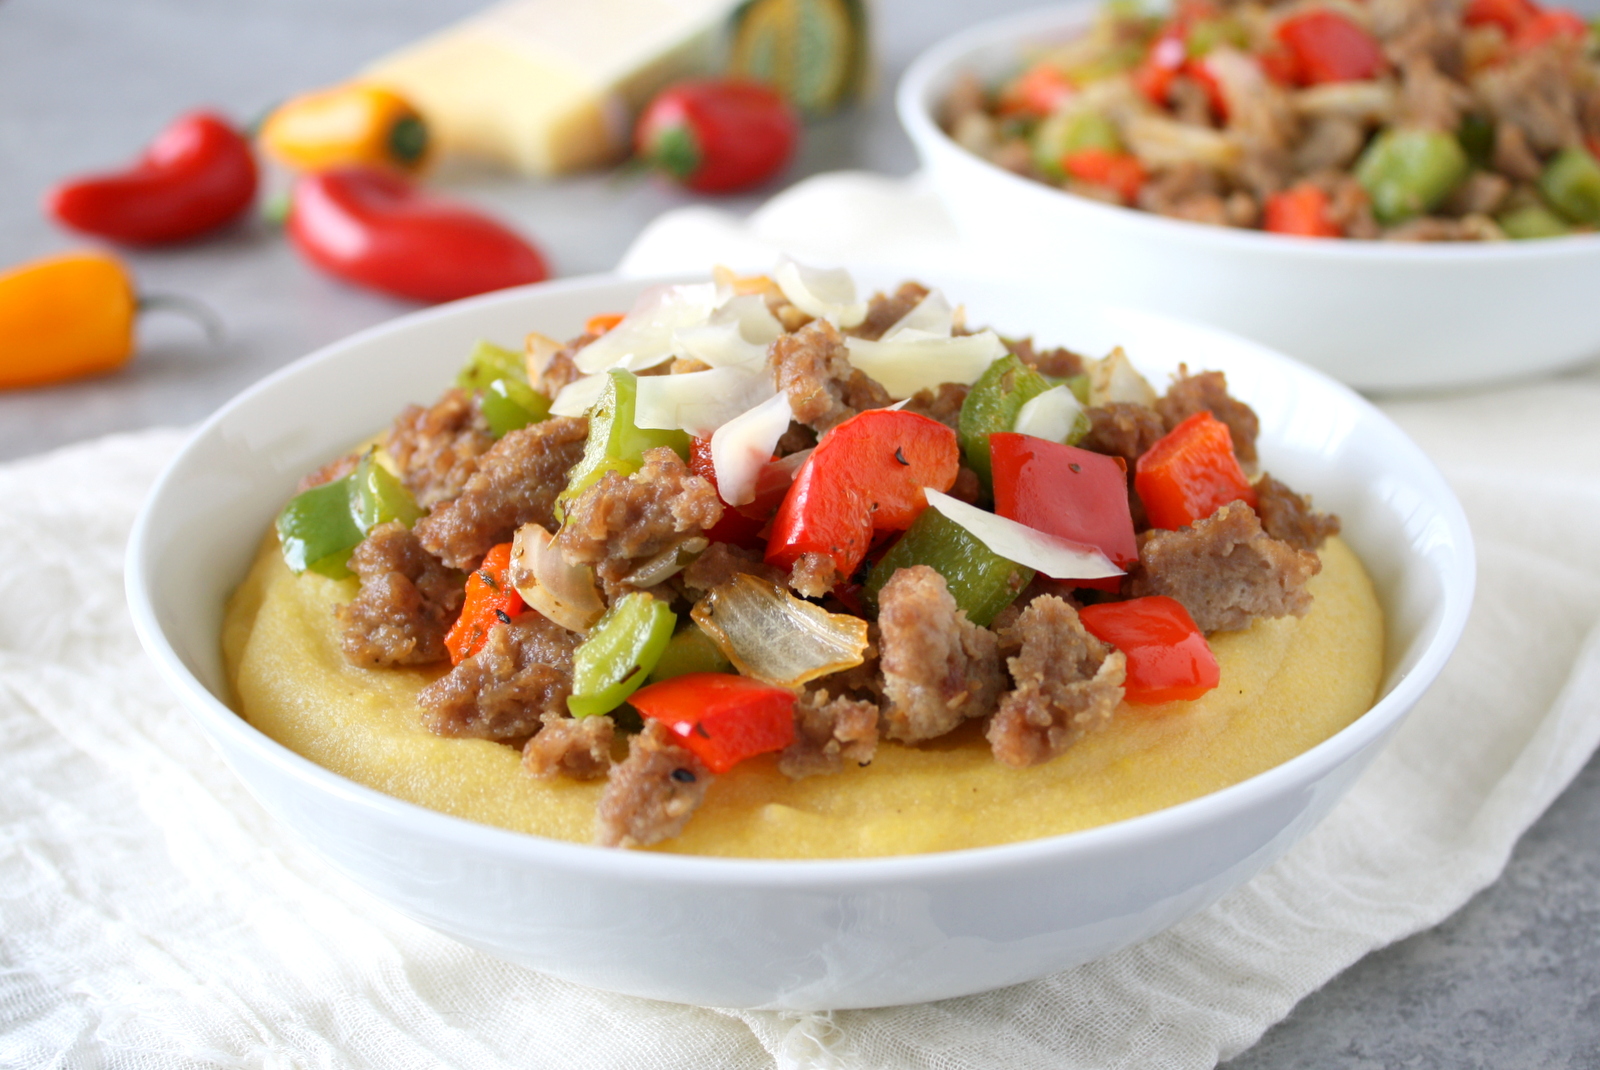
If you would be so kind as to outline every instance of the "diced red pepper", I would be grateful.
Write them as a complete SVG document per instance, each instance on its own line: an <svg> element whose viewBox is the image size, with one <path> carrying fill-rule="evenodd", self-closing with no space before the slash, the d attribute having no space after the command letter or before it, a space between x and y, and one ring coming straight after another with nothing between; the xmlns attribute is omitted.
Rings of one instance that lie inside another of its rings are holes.
<svg viewBox="0 0 1600 1070"><path fill-rule="evenodd" d="M1135 487L1153 527L1174 530L1210 516L1216 509L1235 500L1243 500L1254 509L1257 499L1255 488L1245 476L1235 456L1228 426L1203 409L1183 421L1142 455L1136 463Z"/></svg>
<svg viewBox="0 0 1600 1070"><path fill-rule="evenodd" d="M1003 114L1031 114L1039 116L1049 115L1063 102L1077 91L1070 79L1058 68L1046 62L1038 62L1003 90L997 109Z"/></svg>
<svg viewBox="0 0 1600 1070"><path fill-rule="evenodd" d="M798 471L774 517L765 557L768 563L787 570L806 552L830 556L841 578L851 576L863 560L875 532L906 530L926 506L925 485L947 492L955 482L959 467L959 449L956 432L933 419L902 410L878 409L862 412L827 432Z"/></svg>
<svg viewBox="0 0 1600 1070"><path fill-rule="evenodd" d="M1228 104L1221 85L1203 58L1187 62L1183 71L1204 89L1207 95L1210 111L1220 121L1226 122L1229 114Z"/></svg>
<svg viewBox="0 0 1600 1070"><path fill-rule="evenodd" d="M1154 104L1163 107L1167 105L1171 85L1188 60L1183 29L1170 25L1151 44L1144 59L1131 75L1137 90Z"/></svg>
<svg viewBox="0 0 1600 1070"><path fill-rule="evenodd" d="M1258 53L1256 57L1264 72L1275 84L1286 87L1293 87L1302 83L1303 76L1294 52L1279 44L1267 48Z"/></svg>
<svg viewBox="0 0 1600 1070"><path fill-rule="evenodd" d="M730 543L749 549L763 549L765 545L759 534L765 525L765 517L775 505L769 502L764 511L746 510L730 505L723 500L724 511L718 522L704 533L710 541ZM717 483L709 438L691 438L689 466L692 473L706 479L716 488Z"/></svg>
<svg viewBox="0 0 1600 1070"><path fill-rule="evenodd" d="M1127 493L1126 464L1122 459L1022 434L994 433L989 436L996 513L1034 529L1100 550L1116 565L1125 569L1139 559ZM1121 576L1099 580L1073 580L1073 585L1114 591L1120 588Z"/></svg>
<svg viewBox="0 0 1600 1070"><path fill-rule="evenodd" d="M1092 147L1078 150L1063 157L1061 163L1063 170L1073 177L1115 191L1125 203L1133 203L1148 176L1137 156L1124 152L1115 152Z"/></svg>
<svg viewBox="0 0 1600 1070"><path fill-rule="evenodd" d="M1124 653L1127 664L1125 699L1132 704L1151 704L1195 699L1219 685L1220 669L1207 641L1181 603L1167 596L1150 596L1126 601L1087 606L1078 612L1085 630Z"/></svg>
<svg viewBox="0 0 1600 1070"><path fill-rule="evenodd" d="M585 333L593 335L603 335L613 328L626 317L621 313L602 313L590 317L585 323Z"/></svg>
<svg viewBox="0 0 1600 1070"><path fill-rule="evenodd" d="M1540 13L1539 7L1530 0L1469 0L1463 15L1463 21L1467 26L1498 25L1509 37Z"/></svg>
<svg viewBox="0 0 1600 1070"><path fill-rule="evenodd" d="M1340 237L1341 229L1328 217L1329 197L1320 187L1304 183L1268 197L1264 209L1264 229L1275 233L1311 237Z"/></svg>
<svg viewBox="0 0 1600 1070"><path fill-rule="evenodd" d="M1578 41L1584 40L1589 31L1589 27L1580 16L1570 10L1557 8L1538 12L1518 27L1511 37L1509 44L1512 51L1524 51L1532 49L1549 41L1563 38Z"/></svg>
<svg viewBox="0 0 1600 1070"><path fill-rule="evenodd" d="M1369 32L1345 16L1327 9L1312 9L1284 20L1277 28L1276 36L1294 55L1303 83L1311 85L1372 79L1385 68L1386 61L1379 43Z"/></svg>
<svg viewBox="0 0 1600 1070"><path fill-rule="evenodd" d="M487 640L489 633L496 624L506 623L525 610L525 603L507 577L513 543L507 542L493 547L485 557L483 563L467 578L464 605L460 615L445 639L453 664L457 664L479 651Z"/></svg>
<svg viewBox="0 0 1600 1070"><path fill-rule="evenodd" d="M752 678L724 673L690 673L646 686L632 694L628 701L644 716L662 723L682 746L694 753L712 772L721 774L748 757L784 749L794 741L794 692Z"/></svg>

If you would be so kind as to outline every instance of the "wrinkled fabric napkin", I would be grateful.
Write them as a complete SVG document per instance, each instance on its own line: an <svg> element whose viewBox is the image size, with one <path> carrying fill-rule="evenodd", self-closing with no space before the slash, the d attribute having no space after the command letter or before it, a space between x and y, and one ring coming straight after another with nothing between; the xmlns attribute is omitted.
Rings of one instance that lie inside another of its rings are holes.
<svg viewBox="0 0 1600 1070"><path fill-rule="evenodd" d="M170 429L108 438L0 467L0 798L0 1067L560 1067L1079 1067L1206 1068L1245 1049L1304 996L1369 951L1439 922L1498 875L1518 837L1582 767L1600 736L1600 368L1554 379L1382 405L1435 458L1464 503L1478 542L1478 600L1455 659L1371 769L1323 824L1257 879L1172 930L1096 963L997 992L926 1005L819 1015L696 1009L597 992L498 962L406 921L352 888L289 840L246 794L176 704L136 644L121 590L123 544L143 494L183 437ZM743 263L784 246L800 255L974 270L935 203L912 185L862 176L824 176L783 195L747 222L692 208L666 216L643 235L623 266L632 271L703 269L716 259Z"/></svg>

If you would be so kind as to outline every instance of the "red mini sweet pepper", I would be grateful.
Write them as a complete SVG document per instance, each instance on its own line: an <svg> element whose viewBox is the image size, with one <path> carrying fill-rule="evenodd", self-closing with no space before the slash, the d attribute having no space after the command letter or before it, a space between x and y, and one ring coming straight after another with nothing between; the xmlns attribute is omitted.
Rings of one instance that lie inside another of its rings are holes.
<svg viewBox="0 0 1600 1070"><path fill-rule="evenodd" d="M493 547L485 557L480 567L468 577L465 590L465 601L460 615L446 637L445 642L453 664L458 664L479 651L487 641L489 633L497 623L507 623L525 609L524 601L508 577L512 544L508 542Z"/></svg>
<svg viewBox="0 0 1600 1070"><path fill-rule="evenodd" d="M301 175L293 188L287 229L295 245L310 262L341 279L397 296L428 302L447 301L546 279L548 272L544 258L530 243L504 225L467 206L424 194L409 179L381 168L351 167Z"/></svg>
<svg viewBox="0 0 1600 1070"><path fill-rule="evenodd" d="M1123 652L1126 658L1125 699L1132 704L1152 704L1180 700L1192 700L1217 687L1221 671L1207 641L1181 603L1167 596L1152 596L1119 602L1087 606L1078 612L1084 629Z"/></svg>
<svg viewBox="0 0 1600 1070"><path fill-rule="evenodd" d="M932 419L902 410L876 409L859 413L828 431L802 465L774 517L765 557L768 563L788 570L804 553L818 553L831 558L840 577L851 577L864 558L875 532L906 530L926 506L925 486L948 492L959 471L959 448L956 431Z"/></svg>
<svg viewBox="0 0 1600 1070"><path fill-rule="evenodd" d="M1122 459L1023 434L994 432L989 438L996 514L1030 527L1102 551L1113 564L1125 570L1139 559L1127 491L1126 466ZM1072 585L1115 591L1121 586L1121 576L1097 580L1074 580Z"/></svg>
<svg viewBox="0 0 1600 1070"><path fill-rule="evenodd" d="M677 83L658 94L643 111L635 130L635 150L639 158L691 190L704 193L734 192L758 186L781 171L793 155L801 124L785 99L770 86L742 79L702 79Z"/></svg>
<svg viewBox="0 0 1600 1070"><path fill-rule="evenodd" d="M794 692L752 678L724 673L690 673L646 686L632 694L628 701L644 716L663 723L678 744L693 752L713 773L723 773L748 757L784 749L794 741Z"/></svg>
<svg viewBox="0 0 1600 1070"><path fill-rule="evenodd" d="M131 167L123 171L74 178L57 185L46 196L48 214L66 226L85 233L132 245L156 245L188 240L225 225L247 211L255 196L259 176L249 142L222 117L209 111L196 111L183 116L164 129Z"/></svg>
<svg viewBox="0 0 1600 1070"><path fill-rule="evenodd" d="M1254 508L1258 499L1254 487L1244 475L1235 456L1228 427L1204 409L1184 420L1143 454L1136 463L1135 487L1153 527L1174 530L1210 516L1218 507L1241 499Z"/></svg>

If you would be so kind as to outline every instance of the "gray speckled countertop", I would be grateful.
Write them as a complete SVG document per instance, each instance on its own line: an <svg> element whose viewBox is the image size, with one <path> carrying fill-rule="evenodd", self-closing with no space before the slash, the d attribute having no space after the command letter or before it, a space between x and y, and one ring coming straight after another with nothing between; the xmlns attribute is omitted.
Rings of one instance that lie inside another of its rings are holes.
<svg viewBox="0 0 1600 1070"><path fill-rule="evenodd" d="M48 223L36 205L57 177L130 159L151 134L180 112L206 102L246 120L291 92L340 80L363 62L481 6L480 0L435 0L427 5L378 0L274 0L253 6L186 0L6 0L0 4L0 263L9 264L82 243ZM1440 926L1372 954L1305 1001L1230 1066L1242 1070L1274 1068L1600 1067L1600 759L1595 759L1521 841L1501 879ZM129 256L144 290L200 297L220 314L229 328L223 342L212 346L182 319L152 316L141 328L141 352L127 370L108 379L0 395L0 460L115 431L196 421L255 379L318 347L412 307L341 286L305 269L280 238L254 222L194 247ZM610 269L646 221L689 198L653 182L598 176L537 185L488 176L459 176L458 192L494 207L540 240L562 276ZM878 0L881 91L869 106L810 128L804 150L785 180L848 166L905 175L916 166L911 147L895 123L887 89L917 52L960 26L1032 3L1000 0L977 6L955 0ZM766 193L719 201L733 211L753 208Z"/></svg>

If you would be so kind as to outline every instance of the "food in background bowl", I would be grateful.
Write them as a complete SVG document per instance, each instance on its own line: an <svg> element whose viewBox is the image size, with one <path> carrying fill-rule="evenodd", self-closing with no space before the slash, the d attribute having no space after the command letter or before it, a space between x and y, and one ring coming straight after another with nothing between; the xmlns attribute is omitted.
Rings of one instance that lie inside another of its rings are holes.
<svg viewBox="0 0 1600 1070"><path fill-rule="evenodd" d="M240 708L254 726L332 770L410 801L491 824L579 841L760 857L838 857L940 850L1035 838L1129 817L1217 790L1285 761L1343 728L1370 706L1383 668L1383 619L1362 566L1335 536L1339 523L1270 475L1255 480L1257 419L1216 373L1180 374L1161 398L1119 350L1099 361L967 329L961 311L916 283L858 302L850 278L783 263L775 274L652 291L628 316L597 317L568 344L530 335L527 358L483 343L434 407L407 409L386 437L309 475L231 606L225 640Z"/></svg>
<svg viewBox="0 0 1600 1070"><path fill-rule="evenodd" d="M1010 170L1082 195L1185 220L1304 236L1434 241L1541 238L1593 230L1600 221L1600 44L1592 27L1572 11L1520 0L1476 0L1460 6L1392 0L1373 4L1179 1L1169 14L1153 15L1123 2L1106 6L1086 35L1038 50L1021 70L991 86L969 71L944 97L942 123L957 142Z"/></svg>

